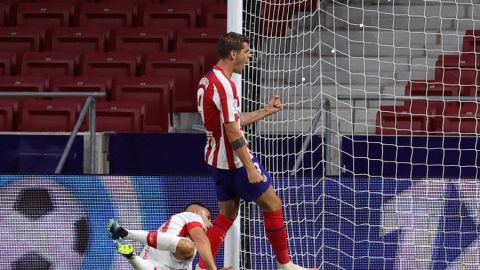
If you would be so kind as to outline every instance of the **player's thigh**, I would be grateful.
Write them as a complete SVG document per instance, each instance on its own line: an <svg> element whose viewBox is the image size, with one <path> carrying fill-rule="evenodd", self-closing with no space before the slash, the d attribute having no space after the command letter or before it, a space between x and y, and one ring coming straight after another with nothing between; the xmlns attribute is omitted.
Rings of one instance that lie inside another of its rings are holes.
<svg viewBox="0 0 480 270"><path fill-rule="evenodd" d="M215 185L217 200L220 202L232 200L237 198L232 183L235 178L237 174L237 170L232 170L220 169L209 166L209 170L212 177L215 183Z"/></svg>

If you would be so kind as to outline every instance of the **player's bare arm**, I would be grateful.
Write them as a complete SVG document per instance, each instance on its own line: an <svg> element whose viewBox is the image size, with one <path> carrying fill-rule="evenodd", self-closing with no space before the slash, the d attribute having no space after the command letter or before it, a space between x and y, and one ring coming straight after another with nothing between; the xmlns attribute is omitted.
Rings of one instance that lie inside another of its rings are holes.
<svg viewBox="0 0 480 270"><path fill-rule="evenodd" d="M210 242L209 242L208 238L205 233L204 229L200 227L197 227L190 230L189 234L199 252L201 258L206 262L208 270L215 270L217 269L211 250Z"/></svg>
<svg viewBox="0 0 480 270"><path fill-rule="evenodd" d="M232 148L240 159L247 172L248 178L250 183L260 183L264 181L264 176L258 171L251 158L248 149L247 145L243 136L242 132L239 127L237 122L231 122L224 124L228 140L232 146Z"/></svg>
<svg viewBox="0 0 480 270"><path fill-rule="evenodd" d="M265 107L259 110L252 112L241 113L240 118L240 123L242 127L246 126L259 120L265 117L278 112L281 110L282 103L281 102L280 96L276 95L274 96L273 96Z"/></svg>

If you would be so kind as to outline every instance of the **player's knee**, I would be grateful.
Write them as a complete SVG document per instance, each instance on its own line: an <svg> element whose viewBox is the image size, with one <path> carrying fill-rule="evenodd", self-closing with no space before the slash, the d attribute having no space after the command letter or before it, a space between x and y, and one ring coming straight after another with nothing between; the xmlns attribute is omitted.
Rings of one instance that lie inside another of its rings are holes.
<svg viewBox="0 0 480 270"><path fill-rule="evenodd" d="M191 258L195 255L195 246L193 242L191 240L187 239L181 239L178 243L177 245L176 252L175 254L177 258L183 260L187 260Z"/></svg>

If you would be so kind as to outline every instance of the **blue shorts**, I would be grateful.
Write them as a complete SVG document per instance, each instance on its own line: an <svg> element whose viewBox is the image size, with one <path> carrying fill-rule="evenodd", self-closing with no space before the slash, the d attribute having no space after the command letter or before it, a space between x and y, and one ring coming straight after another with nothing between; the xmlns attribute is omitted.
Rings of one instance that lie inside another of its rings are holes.
<svg viewBox="0 0 480 270"><path fill-rule="evenodd" d="M252 160L257 167L261 172L262 175L266 176L266 181L259 184L253 184L249 183L246 169L243 167L236 169L219 169L208 165L211 174L215 182L217 197L218 201L225 201L233 199L240 198L248 202L254 201L256 199L269 188L272 183L272 178L255 157Z"/></svg>

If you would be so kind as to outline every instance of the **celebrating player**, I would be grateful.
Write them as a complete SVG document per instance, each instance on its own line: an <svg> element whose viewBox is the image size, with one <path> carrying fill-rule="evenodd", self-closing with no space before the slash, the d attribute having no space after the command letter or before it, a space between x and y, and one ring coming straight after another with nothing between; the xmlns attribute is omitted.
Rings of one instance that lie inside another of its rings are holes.
<svg viewBox="0 0 480 270"><path fill-rule="evenodd" d="M173 215L156 231L130 230L125 229L114 220L110 220L108 226L108 230L113 239L116 239L115 243L120 254L127 258L130 264L137 270L178 270L176 269L188 270L192 270L192 261L198 248L200 256L206 263L208 269L217 270L208 239L205 233L212 226L211 221L211 212L207 207L200 203L191 203L186 207L184 212ZM133 246L120 240L132 240L142 243L146 245L139 257L135 255ZM223 268L226 270L232 268Z"/></svg>
<svg viewBox="0 0 480 270"><path fill-rule="evenodd" d="M237 216L240 198L249 201L255 201L263 211L266 234L271 244L277 259L277 267L282 270L305 269L292 263L288 252L287 233L283 218L282 203L271 185L272 181L271 177L260 164L257 159L250 154L247 143L242 130L243 127L281 110L281 101L279 96L274 96L263 109L254 112L242 113L240 96L235 83L230 79L233 73L242 73L244 67L252 56L248 37L235 33L228 33L218 41L219 62L200 80L197 93L198 110L201 115L207 135L207 141L205 149L205 158L215 182L219 209L219 214L215 220L214 225L207 234L211 244L213 256L218 251L228 230ZM204 269L208 266L207 262L201 258L196 269Z"/></svg>

